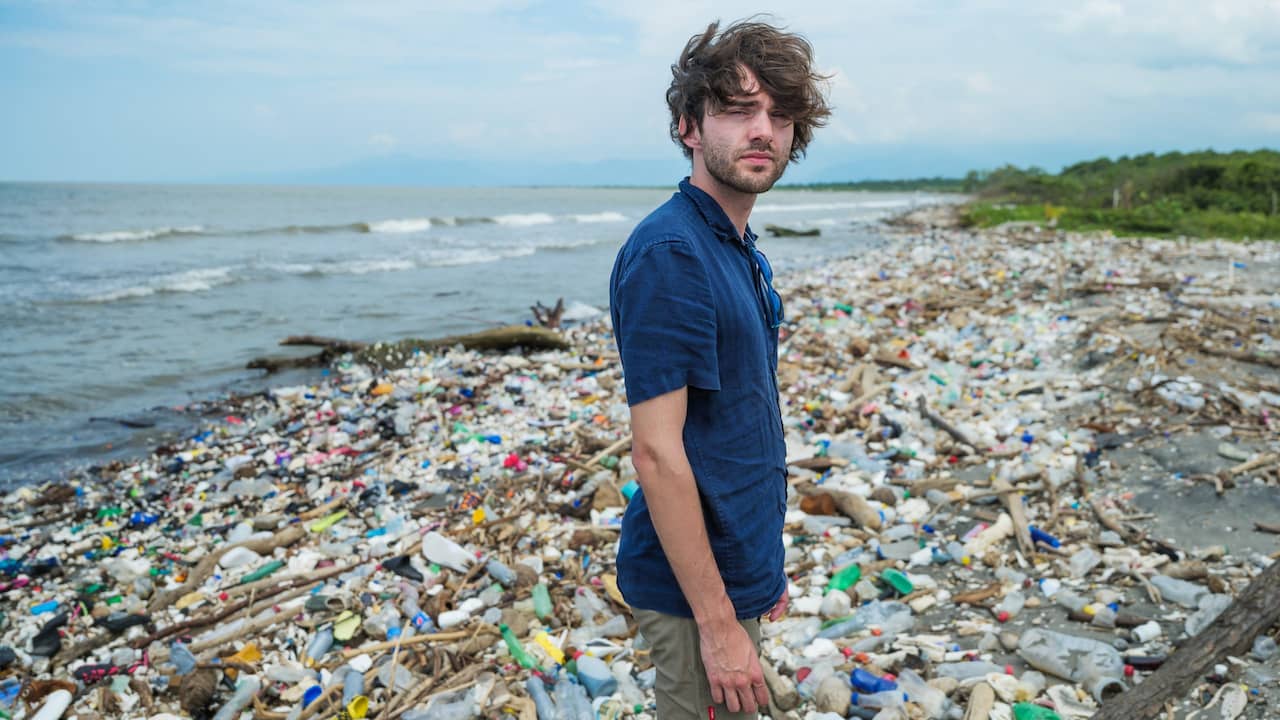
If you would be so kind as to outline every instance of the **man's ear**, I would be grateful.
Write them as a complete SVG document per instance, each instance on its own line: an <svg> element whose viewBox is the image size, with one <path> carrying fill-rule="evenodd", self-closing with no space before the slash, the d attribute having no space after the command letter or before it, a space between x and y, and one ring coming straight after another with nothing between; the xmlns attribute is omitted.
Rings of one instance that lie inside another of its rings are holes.
<svg viewBox="0 0 1280 720"><path fill-rule="evenodd" d="M678 132L684 144L692 150L699 150L701 146L700 133L696 123L690 123L687 117L682 115L678 122Z"/></svg>

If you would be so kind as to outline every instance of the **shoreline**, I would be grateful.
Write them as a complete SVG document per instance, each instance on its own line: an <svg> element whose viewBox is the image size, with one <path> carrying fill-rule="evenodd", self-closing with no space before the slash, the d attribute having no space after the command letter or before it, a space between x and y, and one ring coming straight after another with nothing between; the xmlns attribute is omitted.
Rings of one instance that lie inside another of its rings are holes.
<svg viewBox="0 0 1280 720"><path fill-rule="evenodd" d="M776 278L791 319L780 342L779 380L791 473L786 534L796 622L823 615L825 581L834 557L861 549L868 574L896 564L918 583L911 605L918 628L991 621L991 610L950 601L1005 566L1087 590L1065 570L1068 557L1088 549L1112 559L1129 550L1141 572L1155 573L1169 552L1207 564L1220 592L1239 592L1277 557L1275 536L1250 524L1274 522L1280 501L1280 393L1274 320L1280 318L1280 247L1217 242L1136 241L1020 228L976 232L924 225L855 256ZM10 599L72 607L92 580L120 601L63 621L65 637L49 659L29 652L48 616L16 617L0 641L24 652L21 664L36 677L65 678L84 661L124 665L130 641L151 651L134 678L163 676L169 641L143 641L159 630L221 613L249 587L271 587L346 570L343 583L326 582L318 592L342 594L374 583L385 591L408 578L427 613L484 640L454 648L479 673L497 670L489 689L519 700L523 692L492 626L506 622L520 639L529 631L528 592L541 580L560 601L548 622L556 630L594 626L572 609L584 586L608 594L623 487L632 478L620 370L605 321L568 328L571 351L422 353L405 369L386 372L341 361L324 381L229 399L205 432L155 449L148 457L109 463L89 482L58 481L10 490L2 533L8 555L41 585L4 589ZM190 631L203 657L225 656L253 638L269 663L299 668L310 635L276 625L299 616L316 626L333 617L295 600L249 598L255 631L236 638L201 628ZM1063 542L1059 550L1006 535L963 567L901 558L890 525L931 548L960 540L972 526L1008 515L1015 536L1030 522ZM1137 582L1093 576L1129 609L1165 624L1165 634L1134 649L1169 653L1181 619L1146 601ZM1029 616L1074 633L1082 630L1036 594L1023 619L994 629L1026 629ZM368 623L347 645L377 662L399 663ZM260 551L243 566L217 566L208 560L257 532ZM278 681L262 697L264 707L283 712L298 702L302 684ZM477 553L514 573L501 593L485 595ZM458 569L425 550L434 531L468 548ZM148 618L117 636L96 631L91 622L111 610ZM857 495L877 519L820 510L832 496ZM147 713L174 711L183 698L166 684ZM1000 508L998 482L1020 489L1027 500ZM984 656L1026 670L1026 663L997 647ZM891 652L872 642L872 658L889 666ZM777 671L790 683L799 661L783 661ZM337 671L345 658L322 654L325 668ZM978 638L952 632L948 641L968 646ZM272 580L243 579L274 564ZM142 696L127 689L112 693L135 705ZM411 655L405 664L416 678L424 668ZM602 602L608 612L626 614L620 602ZM373 574L352 575L351 561Z"/></svg>

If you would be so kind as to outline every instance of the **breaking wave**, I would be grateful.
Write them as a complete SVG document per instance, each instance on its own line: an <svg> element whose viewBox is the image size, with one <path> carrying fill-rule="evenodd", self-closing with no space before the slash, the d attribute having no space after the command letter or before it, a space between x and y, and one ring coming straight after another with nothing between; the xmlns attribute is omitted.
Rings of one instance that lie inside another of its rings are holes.
<svg viewBox="0 0 1280 720"><path fill-rule="evenodd" d="M190 226L172 227L167 226L140 230L121 230L91 233L82 233L59 236L59 240L79 242L106 243L132 242L190 235L198 235L205 232L205 228L199 224Z"/></svg>

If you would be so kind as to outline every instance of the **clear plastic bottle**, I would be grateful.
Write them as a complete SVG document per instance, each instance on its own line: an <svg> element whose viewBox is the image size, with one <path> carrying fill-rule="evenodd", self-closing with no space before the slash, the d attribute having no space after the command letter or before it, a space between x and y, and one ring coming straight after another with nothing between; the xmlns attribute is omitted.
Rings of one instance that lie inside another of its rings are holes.
<svg viewBox="0 0 1280 720"><path fill-rule="evenodd" d="M1082 684L1099 703L1124 690L1123 675L1124 662L1118 651L1111 645L1095 640L1037 628L1033 628L1023 633L1019 641L1018 654L1030 664L1040 670Z"/></svg>
<svg viewBox="0 0 1280 720"><path fill-rule="evenodd" d="M571 676L566 675L561 677L557 682L554 694L557 706L560 710L562 720L595 720L595 714L586 690Z"/></svg>
<svg viewBox="0 0 1280 720"><path fill-rule="evenodd" d="M1003 621L1016 617L1022 610L1025 604L1025 597L1021 591L1014 590L1005 595L1001 602L997 604L994 610L997 618Z"/></svg>
<svg viewBox="0 0 1280 720"><path fill-rule="evenodd" d="M1201 585L1183 580L1163 575L1156 575L1151 578L1151 584L1159 590L1163 599L1170 601L1191 609L1196 609L1201 598L1210 593L1209 589Z"/></svg>
<svg viewBox="0 0 1280 720"><path fill-rule="evenodd" d="M1193 637L1197 636L1206 628L1223 612L1232 604L1232 596L1221 594L1208 594L1201 598L1198 605L1199 609L1188 617L1185 622L1185 629L1188 636Z"/></svg>
<svg viewBox="0 0 1280 720"><path fill-rule="evenodd" d="M189 674L195 669L197 662L196 658L185 645L178 641L173 641L170 646L170 653L169 660L177 669L176 675L181 676Z"/></svg>
<svg viewBox="0 0 1280 720"><path fill-rule="evenodd" d="M923 710L925 718L942 718L947 709L949 702L945 694L940 690L929 685L917 674L909 668L903 667L897 679L900 690L906 693L907 699L916 704Z"/></svg>
<svg viewBox="0 0 1280 720"><path fill-rule="evenodd" d="M561 720L559 710L547 692L545 684L539 676L533 675L526 680L525 687L535 704L538 720Z"/></svg>
<svg viewBox="0 0 1280 720"><path fill-rule="evenodd" d="M248 675L241 677L233 694L214 716L212 720L232 720L238 717L241 711L246 707L261 688L261 683L256 676Z"/></svg>
<svg viewBox="0 0 1280 720"><path fill-rule="evenodd" d="M334 639L333 630L331 626L326 626L317 632L309 644L305 653L307 667L314 667L319 661L329 650L332 647Z"/></svg>

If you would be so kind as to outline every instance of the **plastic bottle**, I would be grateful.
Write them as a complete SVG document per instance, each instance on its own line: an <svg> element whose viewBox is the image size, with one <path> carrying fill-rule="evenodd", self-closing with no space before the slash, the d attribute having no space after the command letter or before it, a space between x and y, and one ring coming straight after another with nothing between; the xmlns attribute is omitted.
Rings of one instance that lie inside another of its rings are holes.
<svg viewBox="0 0 1280 720"><path fill-rule="evenodd" d="M1109 644L1094 640L1032 627L1021 635L1017 653L1030 664L1040 670L1082 684L1099 703L1124 690L1123 675L1124 661L1117 650Z"/></svg>
<svg viewBox="0 0 1280 720"><path fill-rule="evenodd" d="M905 692L907 699L921 707L926 718L941 718L946 710L949 702L944 692L927 684L922 678L909 668L903 667L898 676L899 691Z"/></svg>
<svg viewBox="0 0 1280 720"><path fill-rule="evenodd" d="M334 638L332 626L327 626L318 631L309 644L306 651L305 660L307 667L314 667L333 645Z"/></svg>
<svg viewBox="0 0 1280 720"><path fill-rule="evenodd" d="M1232 604L1231 596L1223 594L1209 594L1200 598L1199 609L1188 617L1185 622L1185 629L1189 637L1195 637L1206 628L1223 612Z"/></svg>
<svg viewBox="0 0 1280 720"><path fill-rule="evenodd" d="M261 555L246 547L240 546L232 548L222 555L218 562L219 566L225 569L230 569L255 562L261 559Z"/></svg>
<svg viewBox="0 0 1280 720"><path fill-rule="evenodd" d="M510 588L516 583L516 574L508 567L496 559L490 558L486 564L486 570L491 577L505 588Z"/></svg>
<svg viewBox="0 0 1280 720"><path fill-rule="evenodd" d="M1183 580L1163 575L1156 575L1151 578L1151 584L1159 590L1163 599L1170 601L1191 609L1197 609L1201 598L1210 593L1209 589L1203 586Z"/></svg>
<svg viewBox="0 0 1280 720"><path fill-rule="evenodd" d="M862 574L861 567L855 563L844 566L836 571L832 576L827 586L828 590L843 591L857 583Z"/></svg>
<svg viewBox="0 0 1280 720"><path fill-rule="evenodd" d="M1006 621L1015 617L1021 612L1025 604L1025 596L1019 591L1015 590L1005 595L1001 602L995 606L994 611L998 619L1002 622Z"/></svg>
<svg viewBox="0 0 1280 720"><path fill-rule="evenodd" d="M364 695L364 677L363 673L353 667L347 666L342 675L343 698L342 703L344 707L349 705L359 696Z"/></svg>
<svg viewBox="0 0 1280 720"><path fill-rule="evenodd" d="M620 660L614 662L610 668L613 675L618 684L617 694L627 706L643 705L647 699L632 675L633 664L627 661Z"/></svg>
<svg viewBox="0 0 1280 720"><path fill-rule="evenodd" d="M557 682L554 694L561 720L595 720L595 715L586 691L572 676L565 675Z"/></svg>
<svg viewBox="0 0 1280 720"><path fill-rule="evenodd" d="M811 699L822 681L834 674L834 666L829 662L817 662L809 666L809 671L805 677L797 684L797 690L801 697L807 699Z"/></svg>
<svg viewBox="0 0 1280 720"><path fill-rule="evenodd" d="M58 720L65 712L72 702L73 697L72 693L64 689L57 689L50 693L45 699L39 710L30 716L31 720Z"/></svg>
<svg viewBox="0 0 1280 720"><path fill-rule="evenodd" d="M1013 705L1014 720L1062 720L1060 716L1051 709L1031 703L1021 702Z"/></svg>
<svg viewBox="0 0 1280 720"><path fill-rule="evenodd" d="M241 678L233 694L214 716L212 720L231 720L238 717L241 711L248 705L259 690L262 685L256 676L249 675Z"/></svg>
<svg viewBox="0 0 1280 720"><path fill-rule="evenodd" d="M425 534L422 543L422 553L429 561L459 572L466 572L475 560L473 554L467 551L458 544L434 531Z"/></svg>
<svg viewBox="0 0 1280 720"><path fill-rule="evenodd" d="M178 641L173 641L170 646L170 653L169 660L177 669L176 675L183 676L188 674L195 670L197 662L196 658L185 645Z"/></svg>
<svg viewBox="0 0 1280 720"><path fill-rule="evenodd" d="M561 720L559 711L547 691L543 681L538 675L532 675L525 681L525 687L535 704L538 720Z"/></svg>
<svg viewBox="0 0 1280 720"><path fill-rule="evenodd" d="M31 615L39 615L44 613L57 611L58 603L56 600L51 600L46 602L40 603L31 607L30 610Z"/></svg>
<svg viewBox="0 0 1280 720"><path fill-rule="evenodd" d="M548 589L545 583L539 582L534 587L532 593L535 615L540 620L544 620L549 617L552 611L552 603L550 598Z"/></svg>
<svg viewBox="0 0 1280 720"><path fill-rule="evenodd" d="M970 678L984 676L990 673L1004 674L1004 670L1002 666L986 661L959 661L961 662L943 663L935 666L935 674L940 677L950 677L962 681Z"/></svg>
<svg viewBox="0 0 1280 720"><path fill-rule="evenodd" d="M852 671L850 678L851 685L860 693L874 693L897 689L897 683L890 679L879 677L861 668L857 668Z"/></svg>
<svg viewBox="0 0 1280 720"><path fill-rule="evenodd" d="M1275 640L1264 634L1261 634L1255 638L1251 648L1251 654L1253 658L1261 662L1266 662L1276 655L1280 651Z"/></svg>
<svg viewBox="0 0 1280 720"><path fill-rule="evenodd" d="M574 657L576 664L576 674L579 680L593 699L602 696L612 695L617 689L618 684L606 662L598 658L579 652Z"/></svg>
<svg viewBox="0 0 1280 720"><path fill-rule="evenodd" d="M500 632L511 654L522 667L543 671L536 659L525 649L508 626L504 623L499 626Z"/></svg>
<svg viewBox="0 0 1280 720"><path fill-rule="evenodd" d="M898 689L874 693L851 693L851 703L859 707L877 709L902 707L905 703L904 691Z"/></svg>
<svg viewBox="0 0 1280 720"><path fill-rule="evenodd" d="M846 618L833 622L819 631L816 637L830 639L844 637L872 625L880 626L887 636L891 630L895 633L910 627L912 621L910 607L898 601L873 601L858 608L854 614Z"/></svg>

